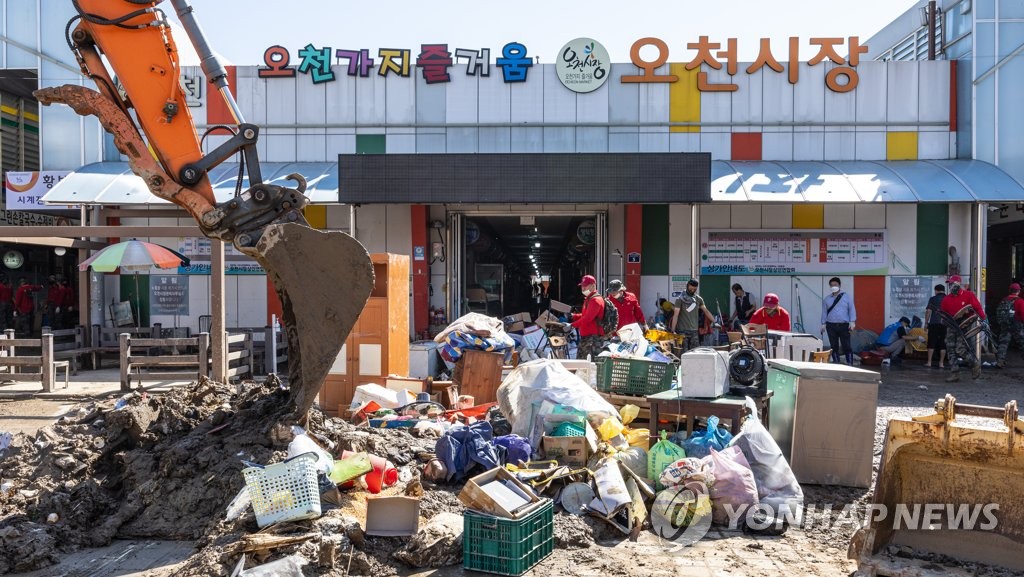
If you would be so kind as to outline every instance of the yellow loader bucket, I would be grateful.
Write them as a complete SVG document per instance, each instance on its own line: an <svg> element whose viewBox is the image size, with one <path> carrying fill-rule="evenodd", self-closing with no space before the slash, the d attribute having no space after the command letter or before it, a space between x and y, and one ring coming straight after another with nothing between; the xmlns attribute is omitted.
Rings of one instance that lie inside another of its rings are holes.
<svg viewBox="0 0 1024 577"><path fill-rule="evenodd" d="M937 554L969 562L979 562L1024 572L1024 422L1019 418L1016 401L1011 401L1003 408L957 404L955 398L949 395L936 403L936 414L912 419L894 419L889 422L868 523L853 536L848 556L858 561L858 575L865 577L884 575L907 577L913 576L974 574L934 563ZM956 422L956 416L969 416L1002 419L1002 426L975 426Z"/></svg>

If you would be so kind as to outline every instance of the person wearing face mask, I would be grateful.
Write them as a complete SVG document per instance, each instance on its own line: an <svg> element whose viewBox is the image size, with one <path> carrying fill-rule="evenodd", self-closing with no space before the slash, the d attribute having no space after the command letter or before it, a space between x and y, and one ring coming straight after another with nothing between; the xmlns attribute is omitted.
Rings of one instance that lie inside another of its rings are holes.
<svg viewBox="0 0 1024 577"><path fill-rule="evenodd" d="M674 313L672 318L671 329L675 333L683 335L685 339L684 346L687 351L700 346L700 340L698 330L700 315L703 314L709 326L714 323L714 318L707 309L703 300L697 293L698 281L694 279L690 279L687 284L685 292L676 300Z"/></svg>
<svg viewBox="0 0 1024 577"><path fill-rule="evenodd" d="M765 325L768 330L784 331L787 332L791 331L791 321L789 312L779 305L779 297L773 293L767 293L763 299L764 306L755 311L749 320L750 324L759 325Z"/></svg>
<svg viewBox="0 0 1024 577"><path fill-rule="evenodd" d="M638 323L645 332L647 328L647 324L642 310L635 294L626 290L624 283L620 280L612 280L609 284L606 292L612 303L616 308L618 312L618 328L634 323Z"/></svg>
<svg viewBox="0 0 1024 577"><path fill-rule="evenodd" d="M958 275L953 275L948 278L949 292L943 300L940 309L958 321L962 330L966 332L974 328L975 323L979 321L983 324L989 323L983 307L974 293L962 286L962 278ZM959 358L969 357L964 349L967 345L955 330L947 330L946 343L948 363L951 373L946 382L959 382L960 374ZM972 368L972 377L976 379L981 375L981 364L976 362Z"/></svg>
<svg viewBox="0 0 1024 577"><path fill-rule="evenodd" d="M580 288L585 300L582 308L582 312L574 314L570 326L578 330L580 338L577 353L577 359L585 359L589 356L593 361L604 348L603 333L600 326L604 315L604 300L597 291L597 281L593 275L584 275L579 284Z"/></svg>
<svg viewBox="0 0 1024 577"><path fill-rule="evenodd" d="M841 281L837 276L829 279L830 293L823 298L821 320L821 334L827 334L831 350L831 358L833 363L840 363L840 347L845 354L846 364L853 365L853 353L851 343L851 331L855 328L856 318L856 311L852 297L841 290Z"/></svg>

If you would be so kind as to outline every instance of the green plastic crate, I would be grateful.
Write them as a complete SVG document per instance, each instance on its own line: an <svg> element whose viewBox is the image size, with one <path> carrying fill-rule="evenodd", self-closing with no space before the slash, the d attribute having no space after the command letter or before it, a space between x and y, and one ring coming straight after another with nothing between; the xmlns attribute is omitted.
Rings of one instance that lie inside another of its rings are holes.
<svg viewBox="0 0 1024 577"><path fill-rule="evenodd" d="M553 502L546 498L543 505L521 519L508 519L479 514L468 510L464 512L464 529L463 542L464 552L463 565L465 569L510 576L520 576L553 552Z"/></svg>
<svg viewBox="0 0 1024 577"><path fill-rule="evenodd" d="M664 363L639 359L606 357L602 363L598 365L597 389L602 392L626 395L645 396L665 391L671 388L674 375L674 367L672 363Z"/></svg>

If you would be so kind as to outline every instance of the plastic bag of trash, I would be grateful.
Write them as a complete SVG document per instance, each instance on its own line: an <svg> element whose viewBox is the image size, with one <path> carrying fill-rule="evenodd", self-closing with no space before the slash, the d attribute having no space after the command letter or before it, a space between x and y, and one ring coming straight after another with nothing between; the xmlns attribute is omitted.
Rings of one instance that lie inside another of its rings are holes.
<svg viewBox="0 0 1024 577"><path fill-rule="evenodd" d="M721 451L712 450L709 456L703 459L711 465L715 480L710 489L712 504L712 518L715 524L729 524L728 504L732 511L743 511L759 504L758 493L754 476L747 461L739 447L734 446Z"/></svg>
<svg viewBox="0 0 1024 577"><path fill-rule="evenodd" d="M698 458L686 457L675 462L666 467L659 478L659 484L665 487L671 487L685 484L689 482L700 482L709 487L714 484L715 477L710 463Z"/></svg>
<svg viewBox="0 0 1024 577"><path fill-rule="evenodd" d="M622 433L628 444L632 447L636 447L644 449L646 451L650 445L650 430L646 428L635 428L625 427Z"/></svg>
<svg viewBox="0 0 1024 577"><path fill-rule="evenodd" d="M647 478L652 481L658 481L661 475L665 468L674 462L687 456L683 448L667 440L667 432L661 431L661 439L650 450L648 454L648 465ZM658 482L655 489L660 490L665 487Z"/></svg>
<svg viewBox="0 0 1024 577"><path fill-rule="evenodd" d="M293 426L292 429L294 436L293 440L289 443L287 458L290 459L294 457L305 453L312 452L317 456L317 470L325 474L330 472L334 464L334 458L325 450L318 445L313 439L309 437L304 428L297 426Z"/></svg>
<svg viewBox="0 0 1024 577"><path fill-rule="evenodd" d="M781 507L789 507L794 514L803 504L804 498L801 487L778 445L759 420L752 417L744 421L740 432L732 441L730 445L741 449L753 472L757 486L760 503L767 505L777 514ZM755 405L754 401L748 397L746 401L747 407L753 409ZM751 413L756 416L756 411Z"/></svg>
<svg viewBox="0 0 1024 577"><path fill-rule="evenodd" d="M713 415L707 418L707 427L705 431L695 432L684 442L683 447L685 449L687 456L701 458L710 454L711 450L720 451L724 450L732 439L731 433L723 429L719 428L719 418Z"/></svg>
<svg viewBox="0 0 1024 577"><path fill-rule="evenodd" d="M639 407L632 404L624 404L619 410L620 419L623 425L629 425L639 414Z"/></svg>

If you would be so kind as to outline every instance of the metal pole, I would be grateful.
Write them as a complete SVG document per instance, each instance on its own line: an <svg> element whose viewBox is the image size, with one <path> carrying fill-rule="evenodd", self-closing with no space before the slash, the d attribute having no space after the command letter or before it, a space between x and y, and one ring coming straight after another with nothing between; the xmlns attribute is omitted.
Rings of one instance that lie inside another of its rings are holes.
<svg viewBox="0 0 1024 577"><path fill-rule="evenodd" d="M928 33L928 60L936 60L936 25L937 11L936 0L930 0L927 7Z"/></svg>
<svg viewBox="0 0 1024 577"><path fill-rule="evenodd" d="M696 204L691 204L691 261L690 272L691 278L696 278L700 269L699 264L699 244L700 240L699 221L699 206Z"/></svg>
<svg viewBox="0 0 1024 577"><path fill-rule="evenodd" d="M215 382L225 383L227 374L227 356L224 295L225 291L225 275L224 271L225 259L224 245L223 241L211 239L211 331L210 338L212 353L212 377Z"/></svg>
<svg viewBox="0 0 1024 577"><path fill-rule="evenodd" d="M244 122L243 116L229 88L226 70L220 63L207 43L203 32L193 13L193 9L186 0L172 0L172 4L200 60L201 66L208 81L216 86L217 90L228 107L237 125Z"/></svg>
<svg viewBox="0 0 1024 577"><path fill-rule="evenodd" d="M987 228L987 203L979 203L976 207L974 227L974 253L972 257L972 275L974 279L973 285L978 298L984 308L986 288L985 283L985 266L984 259ZM980 363L981 353L981 337L980 332L975 339L976 357Z"/></svg>

